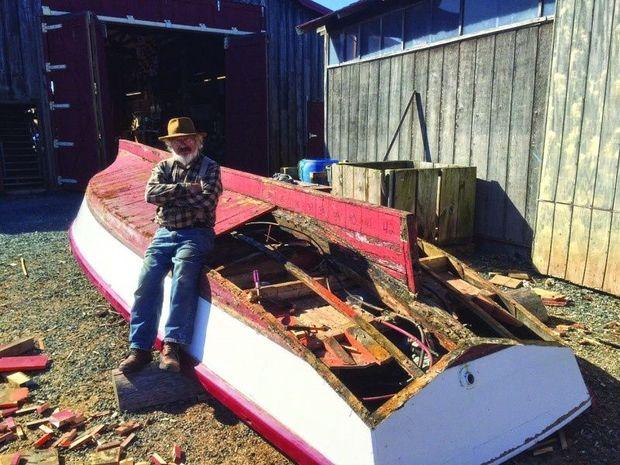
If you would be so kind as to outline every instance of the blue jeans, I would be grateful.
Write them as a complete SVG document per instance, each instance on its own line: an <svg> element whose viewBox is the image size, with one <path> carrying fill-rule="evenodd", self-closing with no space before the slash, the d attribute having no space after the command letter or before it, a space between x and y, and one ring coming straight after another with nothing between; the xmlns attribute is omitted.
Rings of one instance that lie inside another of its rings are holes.
<svg viewBox="0 0 620 465"><path fill-rule="evenodd" d="M202 228L191 228L171 230L161 227L157 231L145 254L137 288L134 294L135 299L131 314L131 322L129 338L131 349L151 350L156 337L163 304L164 277L172 270L172 279L169 317L165 326L164 341L187 345L191 343L194 320L198 302L200 277L206 258L213 247L214 234L212 229Z"/></svg>

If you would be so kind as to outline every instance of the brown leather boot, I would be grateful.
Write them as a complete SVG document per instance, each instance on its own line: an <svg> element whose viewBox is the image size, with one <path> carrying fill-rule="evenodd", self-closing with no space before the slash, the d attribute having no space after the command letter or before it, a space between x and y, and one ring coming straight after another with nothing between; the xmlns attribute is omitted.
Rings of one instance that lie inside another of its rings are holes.
<svg viewBox="0 0 620 465"><path fill-rule="evenodd" d="M139 371L146 367L152 360L152 355L151 351L147 351L139 349L131 349L131 353L121 362L118 368L120 372L127 373L131 373Z"/></svg>
<svg viewBox="0 0 620 465"><path fill-rule="evenodd" d="M172 372L180 372L179 352L179 348L178 344L170 342L165 342L162 350L160 356L160 362L159 367L160 369Z"/></svg>

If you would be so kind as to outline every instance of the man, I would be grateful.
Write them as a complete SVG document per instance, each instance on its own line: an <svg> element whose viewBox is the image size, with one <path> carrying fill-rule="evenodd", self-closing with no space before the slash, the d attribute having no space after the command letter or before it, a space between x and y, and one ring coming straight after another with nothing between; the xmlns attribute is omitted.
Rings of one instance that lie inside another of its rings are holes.
<svg viewBox="0 0 620 465"><path fill-rule="evenodd" d="M132 310L129 340L131 352L127 358L120 363L119 370L126 373L140 370L152 361L152 349L157 333L162 307L164 278L172 269L172 277L169 315L164 330L164 345L160 358L160 369L179 372L179 347L191 344L194 320L197 307L200 275L207 255L212 250L214 239L215 209L222 190L219 167L214 161L200 153L205 134L197 132L190 118L175 118L168 122L168 135L159 138L165 142L172 156L158 163L153 170L147 185L145 196L147 202L157 205L156 220L159 227L145 255Z"/></svg>

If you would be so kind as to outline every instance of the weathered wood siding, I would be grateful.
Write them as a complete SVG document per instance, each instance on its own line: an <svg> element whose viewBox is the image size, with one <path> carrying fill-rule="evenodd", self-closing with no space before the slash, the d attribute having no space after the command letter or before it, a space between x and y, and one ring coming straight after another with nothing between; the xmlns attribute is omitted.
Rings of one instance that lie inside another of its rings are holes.
<svg viewBox="0 0 620 465"><path fill-rule="evenodd" d="M307 100L323 101L323 51L322 38L316 34L297 34L295 27L318 16L318 13L304 7L296 0L266 0L266 24L268 37L269 105L270 168L272 173L278 171L280 167L296 165L306 154L307 130Z"/></svg>
<svg viewBox="0 0 620 465"><path fill-rule="evenodd" d="M541 272L614 294L620 294L620 177L619 173L620 139L620 0L558 0L550 88L547 110L548 117L544 137L544 153L538 207L538 221L533 251L533 262Z"/></svg>
<svg viewBox="0 0 620 465"><path fill-rule="evenodd" d="M475 231L478 236L530 247L536 218L536 199L541 160L553 24L548 22L463 40L443 45L370 61L330 68L327 72L328 108L326 125L328 150L331 157L353 161L382 160L413 90L420 92L425 113L432 161L478 167ZM412 106L388 159L423 160L424 155L417 114Z"/></svg>
<svg viewBox="0 0 620 465"><path fill-rule="evenodd" d="M40 101L41 92L42 69L43 65L41 54L41 0L0 0L0 102L21 102L28 103Z"/></svg>

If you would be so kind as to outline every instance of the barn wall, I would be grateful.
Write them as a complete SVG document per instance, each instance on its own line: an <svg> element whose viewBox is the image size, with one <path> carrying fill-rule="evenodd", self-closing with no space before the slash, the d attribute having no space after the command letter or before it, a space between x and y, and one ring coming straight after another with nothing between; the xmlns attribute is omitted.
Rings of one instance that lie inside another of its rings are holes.
<svg viewBox="0 0 620 465"><path fill-rule="evenodd" d="M323 50L322 39L316 34L298 35L294 27L320 15L304 7L298 1L266 0L266 18L268 38L269 100L270 168L273 173L283 166L292 166L305 156L307 137L306 123L307 119L307 100L323 100Z"/></svg>
<svg viewBox="0 0 620 465"><path fill-rule="evenodd" d="M41 7L40 0L0 0L0 101L34 103L40 100L41 90L42 69L43 65L41 55Z"/></svg>
<svg viewBox="0 0 620 465"><path fill-rule="evenodd" d="M413 90L420 92L426 119L432 161L478 167L475 231L477 236L530 247L536 218L536 198L542 153L547 87L554 23L546 22L453 42L447 44L364 62L329 68L327 72L328 106L326 126L329 154L334 158L354 160L382 160ZM423 149L418 120L413 106L406 118L388 159L423 159Z"/></svg>
<svg viewBox="0 0 620 465"><path fill-rule="evenodd" d="M538 222L533 250L533 261L541 272L569 280L576 283L620 295L620 134L620 0L560 0L557 7L550 89L548 104L538 210Z"/></svg>

